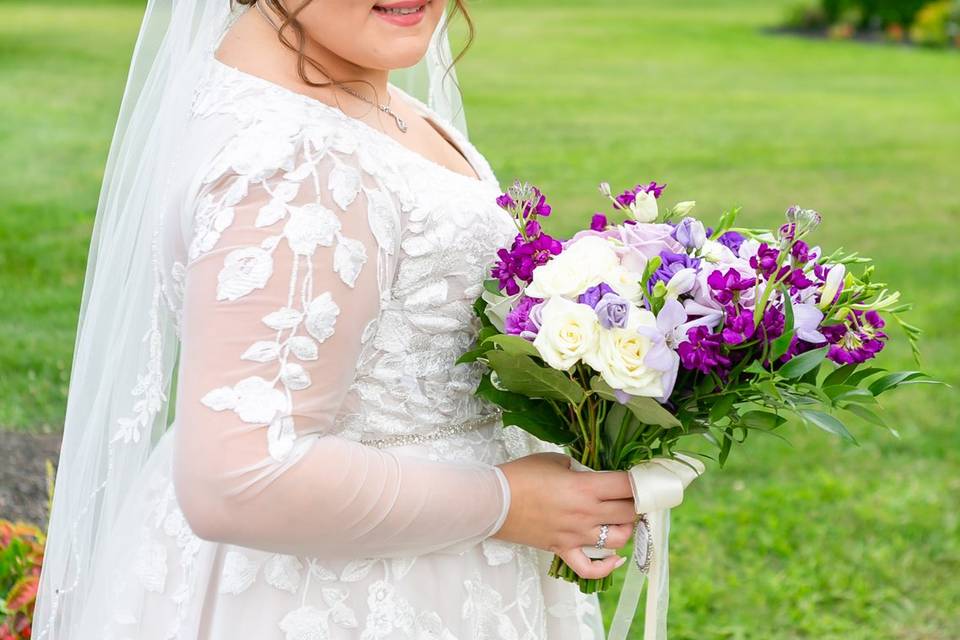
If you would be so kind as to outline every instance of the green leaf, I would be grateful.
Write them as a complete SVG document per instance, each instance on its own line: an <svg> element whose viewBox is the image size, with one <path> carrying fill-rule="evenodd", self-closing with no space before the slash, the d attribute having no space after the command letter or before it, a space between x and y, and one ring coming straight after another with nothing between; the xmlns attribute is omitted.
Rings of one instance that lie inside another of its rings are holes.
<svg viewBox="0 0 960 640"><path fill-rule="evenodd" d="M490 367L497 372L500 384L511 391L531 397L552 399L579 405L585 399L585 393L582 387L573 381L562 372L555 369L536 364L530 356L509 354L500 350L488 352L487 357Z"/></svg>
<svg viewBox="0 0 960 640"><path fill-rule="evenodd" d="M866 389L856 388L839 395L834 399L835 404L846 403L875 404L877 403L875 396Z"/></svg>
<svg viewBox="0 0 960 640"><path fill-rule="evenodd" d="M518 412L504 411L502 415L503 425L514 425L528 432L541 440L560 445L568 445L576 439L576 435L568 429L564 423L554 415L552 420L544 420L540 414L526 411Z"/></svg>
<svg viewBox="0 0 960 640"><path fill-rule="evenodd" d="M517 355L527 355L540 357L540 353L533 344L529 341L516 335L497 334L487 337L483 342L484 344L491 343L499 347L506 353Z"/></svg>
<svg viewBox="0 0 960 640"><path fill-rule="evenodd" d="M765 430L771 430L775 429L787 421L786 419L774 413L763 411L754 410L742 414L739 418L738 423L750 428Z"/></svg>
<svg viewBox="0 0 960 640"><path fill-rule="evenodd" d="M823 388L843 384L854 371L858 365L853 363L838 367L825 378L823 382ZM852 386L856 386L854 382Z"/></svg>
<svg viewBox="0 0 960 640"><path fill-rule="evenodd" d="M791 359L778 369L777 373L782 376L789 379L798 378L819 366L826 356L829 347L822 347L822 348L806 352L798 355Z"/></svg>
<svg viewBox="0 0 960 640"><path fill-rule="evenodd" d="M485 355L491 348L482 345L466 352L455 361L455 364L460 364L472 362Z"/></svg>
<svg viewBox="0 0 960 640"><path fill-rule="evenodd" d="M637 418L643 424L659 426L666 428L674 428L683 426L678 419L652 398L639 396L632 396L625 405ZM592 390L604 399L619 403L612 388L598 376L593 376L590 385Z"/></svg>
<svg viewBox="0 0 960 640"><path fill-rule="evenodd" d="M858 442L847 429L844 424L832 415L819 411L802 409L797 412L803 420L828 432L839 436L844 439L854 443Z"/></svg>
<svg viewBox="0 0 960 640"><path fill-rule="evenodd" d="M856 386L860 384L865 379L872 376L886 371L885 369L874 367L864 367L866 368L858 369L852 373L846 381L848 384Z"/></svg>
<svg viewBox="0 0 960 640"><path fill-rule="evenodd" d="M483 285L484 289L488 292L499 296L504 297L499 288L499 281L496 279L487 279L483 281Z"/></svg>
<svg viewBox="0 0 960 640"><path fill-rule="evenodd" d="M733 441L733 430L730 428L726 428L723 432L718 460L721 467L724 465L729 455Z"/></svg>
<svg viewBox="0 0 960 640"><path fill-rule="evenodd" d="M786 287L780 287L784 292L783 298L785 302L784 309L785 318L784 323L784 333L771 343L771 351L769 357L769 362L775 362L787 352L792 341L795 332L794 321L794 313L792 301Z"/></svg>
<svg viewBox="0 0 960 640"><path fill-rule="evenodd" d="M927 378L927 375L919 371L901 371L890 373L877 379L869 385L870 392L875 396L898 386L909 382Z"/></svg>
<svg viewBox="0 0 960 640"><path fill-rule="evenodd" d="M717 422L727 416L730 412L736 399L736 395L732 393L725 394L727 395L722 396L710 407L709 414L709 418L710 422Z"/></svg>

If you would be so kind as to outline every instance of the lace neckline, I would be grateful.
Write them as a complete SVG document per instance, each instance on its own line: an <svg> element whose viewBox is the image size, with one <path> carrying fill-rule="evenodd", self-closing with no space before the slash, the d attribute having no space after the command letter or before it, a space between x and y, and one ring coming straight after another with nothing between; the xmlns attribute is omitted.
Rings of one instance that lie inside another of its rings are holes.
<svg viewBox="0 0 960 640"><path fill-rule="evenodd" d="M304 102L307 106L323 110L339 120L377 138L385 141L422 164L438 169L447 174L476 185L489 185L496 182L487 176L469 143L452 124L448 122L419 100L388 81L388 86L407 101L413 109L448 138L448 142L453 143L478 177L469 176L435 161L408 147L389 135L361 120L348 115L339 109L322 101L284 86L262 77L242 70L211 55L210 60L215 67L275 92Z"/></svg>

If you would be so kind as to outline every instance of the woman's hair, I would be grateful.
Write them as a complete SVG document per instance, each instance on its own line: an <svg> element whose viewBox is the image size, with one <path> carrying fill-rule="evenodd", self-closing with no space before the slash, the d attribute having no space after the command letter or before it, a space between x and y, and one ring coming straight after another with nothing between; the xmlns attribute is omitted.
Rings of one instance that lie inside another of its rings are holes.
<svg viewBox="0 0 960 640"><path fill-rule="evenodd" d="M326 86L336 82L349 82L349 79L332 79L320 63L305 53L306 41L303 28L296 16L314 0L304 0L296 10L288 11L283 5L282 0L229 0L233 3L252 6L259 2L268 7L281 17L281 23L278 29L278 39L286 47L298 55L298 74L305 84L316 87ZM466 41L463 47L451 62L445 73L448 73L463 56L474 40L475 34L475 25L466 6L466 0L450 0L454 5L449 17L452 19L459 12L464 18L468 31ZM325 82L317 82L310 79L307 75L307 64L331 80ZM296 42L291 41L287 34L288 30L294 34ZM449 25L449 20L444 26L446 30Z"/></svg>

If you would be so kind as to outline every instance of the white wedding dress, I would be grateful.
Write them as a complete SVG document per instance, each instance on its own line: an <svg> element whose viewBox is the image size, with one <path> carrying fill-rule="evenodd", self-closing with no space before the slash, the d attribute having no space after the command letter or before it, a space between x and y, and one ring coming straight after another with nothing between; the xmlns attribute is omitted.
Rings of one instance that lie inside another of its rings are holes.
<svg viewBox="0 0 960 640"><path fill-rule="evenodd" d="M430 161L386 134L326 104L224 64L211 56L193 101L189 153L178 159L177 206L168 214L163 237L164 300L176 318L180 344L175 417L129 491L105 548L112 550L109 564L100 564L81 624L69 637L87 640L240 640L411 639L584 640L604 637L598 599L546 575L550 553L490 538L501 525L509 507L509 485L495 464L533 452L557 449L500 422L492 406L473 395L482 365L453 363L471 345L479 326L471 310L496 251L515 235L514 223L493 201L501 189L486 160L460 132L418 100L392 87L460 149L481 179L472 178Z"/></svg>

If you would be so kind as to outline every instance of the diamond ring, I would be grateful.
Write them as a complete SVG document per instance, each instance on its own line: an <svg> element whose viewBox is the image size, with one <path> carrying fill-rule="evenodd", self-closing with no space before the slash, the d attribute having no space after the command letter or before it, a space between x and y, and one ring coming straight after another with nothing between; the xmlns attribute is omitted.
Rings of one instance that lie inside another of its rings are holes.
<svg viewBox="0 0 960 640"><path fill-rule="evenodd" d="M595 546L599 549L603 549L605 545L607 538L608 534L609 526L608 524L600 524L600 532L598 540Z"/></svg>

